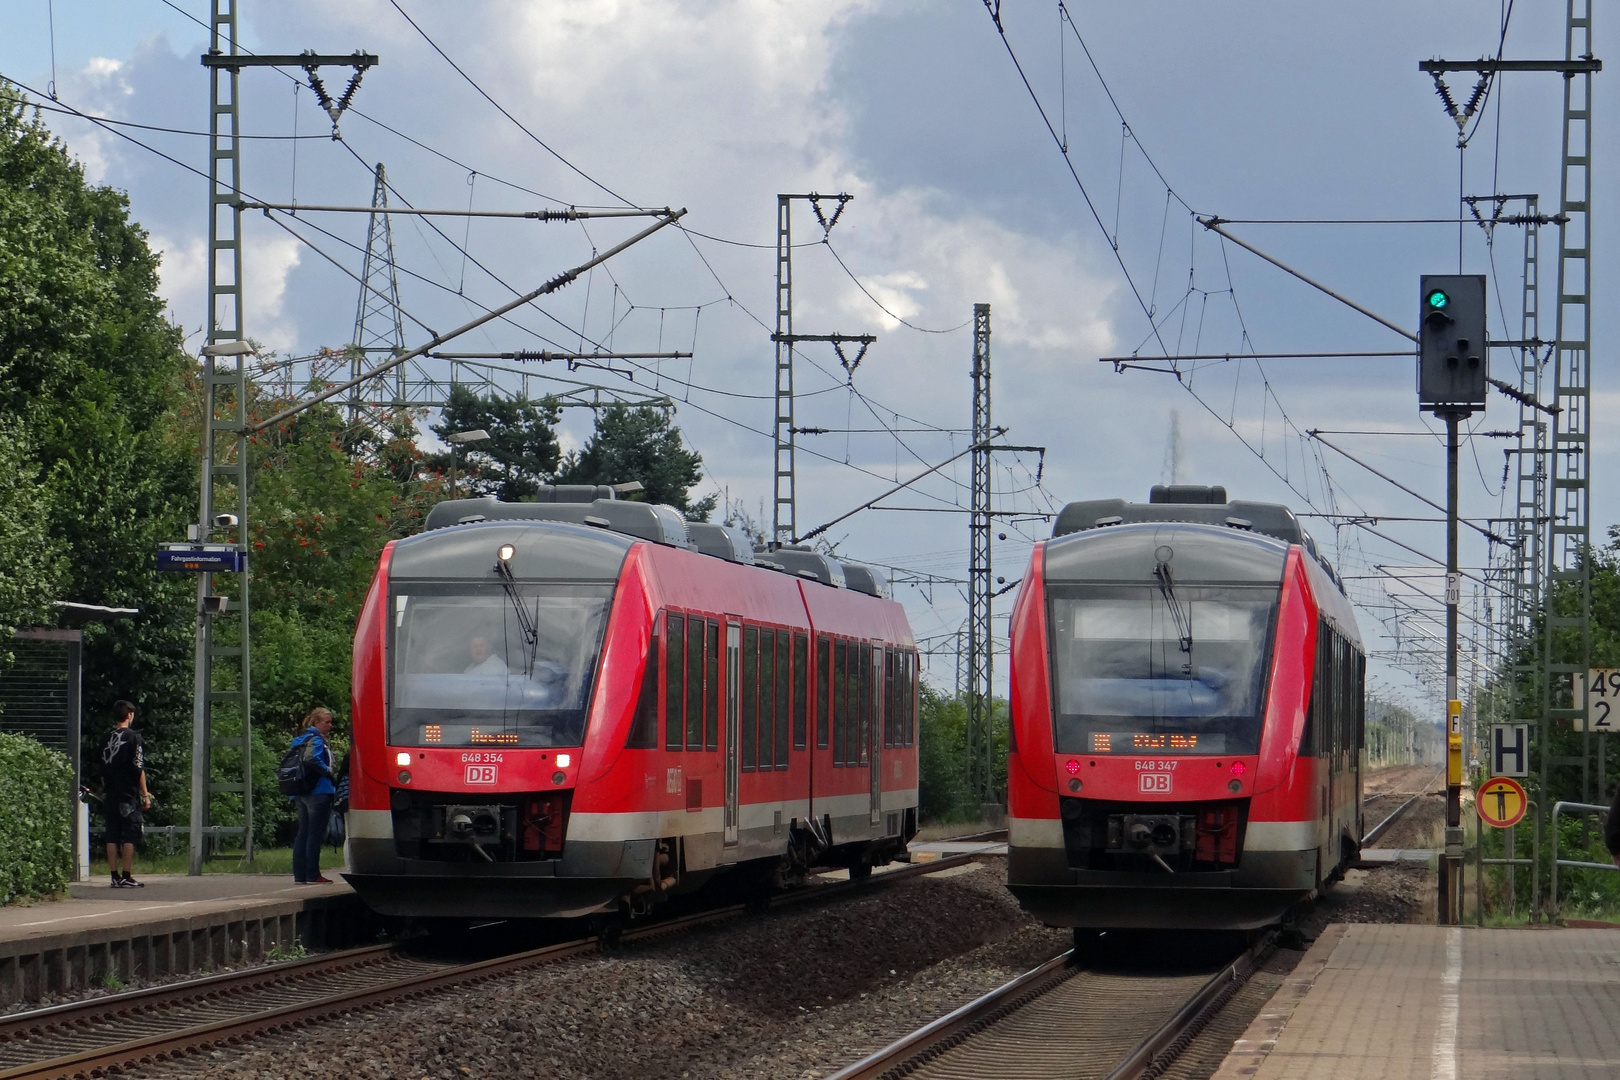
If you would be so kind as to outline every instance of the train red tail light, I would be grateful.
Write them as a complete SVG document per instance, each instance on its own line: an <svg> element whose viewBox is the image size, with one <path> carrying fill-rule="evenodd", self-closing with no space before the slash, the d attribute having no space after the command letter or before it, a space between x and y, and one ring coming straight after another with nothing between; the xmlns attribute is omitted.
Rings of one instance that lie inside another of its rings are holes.
<svg viewBox="0 0 1620 1080"><path fill-rule="evenodd" d="M1233 775L1243 775L1247 770L1246 764L1242 761L1235 761L1230 765L1230 770Z"/></svg>
<svg viewBox="0 0 1620 1080"><path fill-rule="evenodd" d="M1064 767L1071 776L1077 775L1080 771L1081 765L1077 759L1071 758L1066 763Z"/></svg>

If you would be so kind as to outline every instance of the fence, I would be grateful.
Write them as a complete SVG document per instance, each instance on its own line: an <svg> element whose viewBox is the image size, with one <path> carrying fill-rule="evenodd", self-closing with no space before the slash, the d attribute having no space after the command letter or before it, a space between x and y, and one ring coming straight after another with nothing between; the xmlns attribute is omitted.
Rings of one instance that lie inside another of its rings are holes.
<svg viewBox="0 0 1620 1080"><path fill-rule="evenodd" d="M76 629L27 629L15 631L8 648L15 659L0 671L0 731L28 736L66 755L73 769L73 786L62 794L74 808L74 878L80 880L89 875L88 808L79 800L81 759L80 748L82 709L82 632Z"/></svg>
<svg viewBox="0 0 1620 1080"><path fill-rule="evenodd" d="M1558 827L1559 817L1565 813L1588 815L1602 815L1608 812L1609 806L1560 801L1554 804L1551 827L1552 842L1551 895L1551 908L1556 913L1558 904L1558 884L1560 867L1619 872L1620 868L1611 863L1600 863L1578 860L1566 860L1559 857L1559 836Z"/></svg>

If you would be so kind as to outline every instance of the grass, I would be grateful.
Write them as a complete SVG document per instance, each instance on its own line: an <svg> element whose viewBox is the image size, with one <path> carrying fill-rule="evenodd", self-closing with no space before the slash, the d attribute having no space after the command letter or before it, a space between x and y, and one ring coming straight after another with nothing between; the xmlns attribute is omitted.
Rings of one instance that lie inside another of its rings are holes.
<svg viewBox="0 0 1620 1080"><path fill-rule="evenodd" d="M266 959L271 962L279 962L304 958L310 955L300 939L295 938L292 944L288 946L277 944L268 952Z"/></svg>
<svg viewBox="0 0 1620 1080"><path fill-rule="evenodd" d="M204 874L269 874L290 875L292 871L292 850L288 848L261 849L256 851L254 861L250 863L240 858L239 852L208 860L204 865ZM185 852L147 854L137 847L135 872L137 877L144 875L186 874L189 868L189 855ZM342 850L324 846L321 851L320 865L323 871L342 865ZM92 876L103 877L110 873L104 858L92 861Z"/></svg>

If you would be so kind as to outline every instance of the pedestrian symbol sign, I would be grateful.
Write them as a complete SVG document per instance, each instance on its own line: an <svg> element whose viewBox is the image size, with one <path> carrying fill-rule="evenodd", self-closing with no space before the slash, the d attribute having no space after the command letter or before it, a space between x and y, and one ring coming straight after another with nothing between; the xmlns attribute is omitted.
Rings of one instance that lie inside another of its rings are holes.
<svg viewBox="0 0 1620 1080"><path fill-rule="evenodd" d="M1525 791L1518 782L1508 777L1493 777L1479 788L1476 797L1476 806L1480 819L1487 825L1498 828L1508 828L1517 824L1524 816L1528 803Z"/></svg>

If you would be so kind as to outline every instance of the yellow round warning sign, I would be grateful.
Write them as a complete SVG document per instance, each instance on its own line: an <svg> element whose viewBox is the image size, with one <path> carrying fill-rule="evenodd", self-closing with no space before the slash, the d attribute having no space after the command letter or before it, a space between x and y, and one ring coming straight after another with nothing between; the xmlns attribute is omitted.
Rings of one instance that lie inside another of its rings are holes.
<svg viewBox="0 0 1620 1080"><path fill-rule="evenodd" d="M1476 794L1476 806L1479 817L1485 824L1499 828L1507 828L1515 825L1525 816L1528 800L1523 787L1513 779L1502 775L1490 779L1479 788Z"/></svg>

